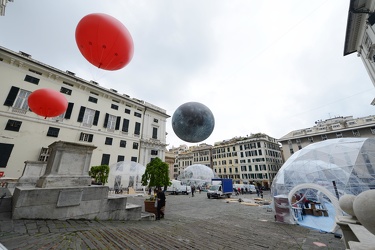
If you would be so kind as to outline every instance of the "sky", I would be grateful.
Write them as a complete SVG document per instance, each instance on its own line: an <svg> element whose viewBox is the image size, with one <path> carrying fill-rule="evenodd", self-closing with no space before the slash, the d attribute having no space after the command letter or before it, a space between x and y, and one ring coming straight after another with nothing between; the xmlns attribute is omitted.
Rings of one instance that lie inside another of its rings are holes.
<svg viewBox="0 0 375 250"><path fill-rule="evenodd" d="M186 145L191 146L203 143L210 144L235 137L264 133L278 139L294 130L311 127L318 121L340 116L352 116L356 118L375 114L375 107L370 104L375 96L375 89L360 58L354 53L343 57L349 0L230 0L123 0L101 1L97 0L63 1L39 0L27 1L15 0L6 5L5 16L0 16L0 46L17 52L22 51L32 55L34 59L59 69L75 72L77 77L98 82L103 87L115 89L120 93L148 102L166 110L171 117L167 119L167 147ZM107 71L99 69L89 63L78 50L75 39L75 30L78 23L84 16L94 13L104 13L112 16L122 22L131 34L134 44L134 56L127 66L117 71ZM172 128L172 117L175 110L185 102L200 102L211 110L215 118L215 128L207 139L199 143L187 143L176 136Z"/></svg>

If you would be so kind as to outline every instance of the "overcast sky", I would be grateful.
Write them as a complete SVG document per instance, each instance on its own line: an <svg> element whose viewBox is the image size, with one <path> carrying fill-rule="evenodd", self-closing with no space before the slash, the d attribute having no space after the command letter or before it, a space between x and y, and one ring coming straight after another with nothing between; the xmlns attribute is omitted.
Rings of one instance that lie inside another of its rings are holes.
<svg viewBox="0 0 375 250"><path fill-rule="evenodd" d="M193 101L202 103L211 109L215 118L215 128L210 137L203 142L210 144L237 136L244 136L259 132L267 134L278 139L293 130L313 126L316 120L323 120L337 116L352 116L356 118L375 114L375 107L370 105L375 95L375 89L360 58L353 54L343 57L349 0L181 0L123 0L101 1L97 0L63 1L39 0L27 1L15 0L7 5L5 15L0 17L0 45L17 52L21 51L31 54L32 58L62 70L70 70L83 79L97 81L101 85L161 107L171 116L180 105ZM131 33L134 43L134 57L127 66L117 71L98 70L82 57L75 42L75 28L82 17L92 13L106 13L121 21ZM167 121L167 142L170 146L195 145L181 140L173 133L170 117Z"/></svg>

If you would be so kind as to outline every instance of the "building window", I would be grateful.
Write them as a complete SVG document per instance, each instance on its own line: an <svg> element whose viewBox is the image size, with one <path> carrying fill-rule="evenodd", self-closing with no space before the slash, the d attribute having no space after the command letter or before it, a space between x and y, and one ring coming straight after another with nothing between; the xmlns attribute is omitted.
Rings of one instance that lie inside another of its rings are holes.
<svg viewBox="0 0 375 250"><path fill-rule="evenodd" d="M4 168L7 167L7 164L11 154L12 150L14 146L13 144L0 143L0 153L1 151L0 158L0 168Z"/></svg>
<svg viewBox="0 0 375 250"><path fill-rule="evenodd" d="M106 130L112 132L116 129L117 125L120 121L121 120L118 120L116 116L111 115L107 113L105 118L104 127L108 129Z"/></svg>
<svg viewBox="0 0 375 250"><path fill-rule="evenodd" d="M125 112L126 114L130 114L131 112L131 110L126 108L125 107Z"/></svg>
<svg viewBox="0 0 375 250"><path fill-rule="evenodd" d="M298 149L301 150L302 148L302 146L300 145L298 145Z"/></svg>
<svg viewBox="0 0 375 250"><path fill-rule="evenodd" d="M138 143L137 142L133 142L133 149L138 149Z"/></svg>
<svg viewBox="0 0 375 250"><path fill-rule="evenodd" d="M298 144L301 144L301 139L296 139L296 143Z"/></svg>
<svg viewBox="0 0 375 250"><path fill-rule="evenodd" d="M131 157L131 161L136 162L137 162L137 157Z"/></svg>
<svg viewBox="0 0 375 250"><path fill-rule="evenodd" d="M123 119L122 133L123 132L128 133L129 125L129 120L127 119Z"/></svg>
<svg viewBox="0 0 375 250"><path fill-rule="evenodd" d="M7 124L6 125L5 130L8 130L18 132L20 129L22 122L20 121L12 120L8 120Z"/></svg>
<svg viewBox="0 0 375 250"><path fill-rule="evenodd" d="M85 133L82 132L80 135L79 141L93 142L91 141L93 141L93 134L89 134Z"/></svg>
<svg viewBox="0 0 375 250"><path fill-rule="evenodd" d="M101 165L109 165L110 159L110 154L103 154L102 156Z"/></svg>
<svg viewBox="0 0 375 250"><path fill-rule="evenodd" d="M158 151L156 150L151 150L151 155L158 155Z"/></svg>
<svg viewBox="0 0 375 250"><path fill-rule="evenodd" d="M106 137L105 141L105 145L112 145L113 139L114 138Z"/></svg>
<svg viewBox="0 0 375 250"><path fill-rule="evenodd" d="M42 75L42 73L34 70L33 69L29 69L30 72L40 75Z"/></svg>
<svg viewBox="0 0 375 250"><path fill-rule="evenodd" d="M290 153L291 155L294 154L294 151L291 147L290 149ZM257 168L257 166L255 167ZM255 170L257 171L257 169Z"/></svg>
<svg viewBox="0 0 375 250"><path fill-rule="evenodd" d="M42 161L46 162L48 160L49 154L49 148L42 147L38 160L38 161Z"/></svg>
<svg viewBox="0 0 375 250"><path fill-rule="evenodd" d="M321 135L322 140L327 140L327 138L328 140L327 135Z"/></svg>
<svg viewBox="0 0 375 250"><path fill-rule="evenodd" d="M89 96L88 101L93 103L97 103L98 99L93 97Z"/></svg>
<svg viewBox="0 0 375 250"><path fill-rule="evenodd" d="M313 137L308 137L308 141L312 143L314 142Z"/></svg>
<svg viewBox="0 0 375 250"><path fill-rule="evenodd" d="M134 111L134 116L141 118L142 117L141 113L135 112Z"/></svg>
<svg viewBox="0 0 375 250"><path fill-rule="evenodd" d="M24 81L32 83L38 85L38 84L40 80L40 79L27 75L26 74Z"/></svg>
<svg viewBox="0 0 375 250"><path fill-rule="evenodd" d="M370 129L372 134L375 134L375 127L371 127Z"/></svg>
<svg viewBox="0 0 375 250"><path fill-rule="evenodd" d="M156 123L158 123L158 119L154 118L153 122L154 121Z"/></svg>
<svg viewBox="0 0 375 250"><path fill-rule="evenodd" d="M117 162L120 162L125 160L125 156L121 155L118 155Z"/></svg>
<svg viewBox="0 0 375 250"><path fill-rule="evenodd" d="M337 132L336 135L337 138L342 138L343 136L341 132Z"/></svg>
<svg viewBox="0 0 375 250"><path fill-rule="evenodd" d="M63 81L63 84L73 87L74 87L74 85L70 83Z"/></svg>
<svg viewBox="0 0 375 250"><path fill-rule="evenodd" d="M153 127L153 131L152 136L153 139L157 139L158 129L159 128Z"/></svg>
<svg viewBox="0 0 375 250"><path fill-rule="evenodd" d="M61 87L60 92L67 95L71 95L72 91L73 90L63 87Z"/></svg>
<svg viewBox="0 0 375 250"><path fill-rule="evenodd" d="M53 127L49 127L47 134L47 136L54 137L58 137L59 131L61 129Z"/></svg>
<svg viewBox="0 0 375 250"><path fill-rule="evenodd" d="M358 137L360 136L360 132L357 130L353 130L352 133L353 131L353 136Z"/></svg>
<svg viewBox="0 0 375 250"><path fill-rule="evenodd" d="M118 105L112 104L111 103L111 108L117 110L118 110Z"/></svg>
<svg viewBox="0 0 375 250"><path fill-rule="evenodd" d="M97 125L98 119L98 118L100 111L96 111L92 109L86 108L85 107L84 114L82 120L82 125L86 127L91 127L93 125Z"/></svg>
<svg viewBox="0 0 375 250"><path fill-rule="evenodd" d="M135 125L134 134L136 135L140 135L140 128L141 124L138 122L136 122Z"/></svg>
<svg viewBox="0 0 375 250"><path fill-rule="evenodd" d="M126 141L124 140L120 140L120 147L121 147L125 148L126 146Z"/></svg>
<svg viewBox="0 0 375 250"><path fill-rule="evenodd" d="M24 89L19 89L19 90L16 97L12 107L17 109L27 111L29 108L27 100L29 96L31 93L30 91L22 90Z"/></svg>

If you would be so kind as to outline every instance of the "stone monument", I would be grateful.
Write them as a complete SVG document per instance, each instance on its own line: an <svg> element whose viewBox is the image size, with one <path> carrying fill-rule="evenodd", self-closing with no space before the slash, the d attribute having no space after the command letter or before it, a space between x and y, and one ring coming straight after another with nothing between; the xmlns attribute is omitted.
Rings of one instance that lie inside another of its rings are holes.
<svg viewBox="0 0 375 250"><path fill-rule="evenodd" d="M96 146L61 141L57 141L49 146L50 153L45 170L44 174L36 181L36 185L27 185L24 183L16 187L13 194L12 211L12 219L94 219L105 220L109 219L118 220L141 220L141 215L142 207L137 205L127 204L127 197L121 196L108 196L109 190L108 186L91 185L91 177L88 175L92 153ZM28 180L27 176L22 176L19 180ZM26 175L28 171L23 171Z"/></svg>

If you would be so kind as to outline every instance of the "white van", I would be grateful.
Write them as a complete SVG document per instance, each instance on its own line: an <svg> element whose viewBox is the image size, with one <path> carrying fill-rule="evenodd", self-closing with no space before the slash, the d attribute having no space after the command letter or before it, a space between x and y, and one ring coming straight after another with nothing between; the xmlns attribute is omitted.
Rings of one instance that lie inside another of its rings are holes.
<svg viewBox="0 0 375 250"><path fill-rule="evenodd" d="M248 190L248 192L252 193L256 193L256 190L255 185L254 185L248 184L250 185L246 185L246 186Z"/></svg>
<svg viewBox="0 0 375 250"><path fill-rule="evenodd" d="M252 193L256 193L256 190L255 185L247 184L233 184L233 187L236 191L238 188L242 189L243 187L244 192L246 192L246 188L247 188L247 192L251 194Z"/></svg>
<svg viewBox="0 0 375 250"><path fill-rule="evenodd" d="M182 186L181 181L177 180L172 180L170 186L168 186L166 192L173 194L187 194L191 193L191 187L189 186L183 185Z"/></svg>

